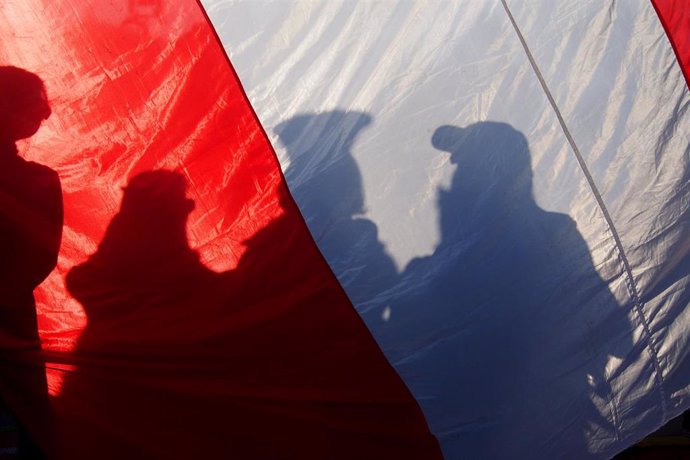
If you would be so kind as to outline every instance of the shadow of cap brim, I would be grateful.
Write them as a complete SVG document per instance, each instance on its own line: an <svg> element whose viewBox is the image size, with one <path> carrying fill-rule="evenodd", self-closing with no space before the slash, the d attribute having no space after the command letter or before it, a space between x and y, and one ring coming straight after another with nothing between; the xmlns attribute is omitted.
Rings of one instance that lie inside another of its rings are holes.
<svg viewBox="0 0 690 460"><path fill-rule="evenodd" d="M466 131L464 128L449 125L445 125L436 129L431 140L433 146L437 149L451 153L456 152L465 137Z"/></svg>

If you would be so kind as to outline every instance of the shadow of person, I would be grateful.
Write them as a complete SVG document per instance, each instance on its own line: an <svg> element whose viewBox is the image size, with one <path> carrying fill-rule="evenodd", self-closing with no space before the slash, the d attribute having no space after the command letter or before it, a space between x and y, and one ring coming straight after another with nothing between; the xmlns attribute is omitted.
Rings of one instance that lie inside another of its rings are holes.
<svg viewBox="0 0 690 460"><path fill-rule="evenodd" d="M375 299L377 295L394 285L398 279L397 269L378 237L378 229L372 221L361 216L365 213L365 199L361 172L352 154L352 147L361 130L371 124L371 117L365 113L336 111L317 114L301 114L279 124L275 129L281 143L285 146L290 162L285 174L287 181L313 236L326 259L355 306Z"/></svg>
<svg viewBox="0 0 690 460"><path fill-rule="evenodd" d="M222 273L211 272L201 262L186 240L187 217L194 203L186 197L186 181L178 173L156 170L135 176L124 190L121 208L110 224L95 254L67 274L68 291L83 305L88 321L72 356L73 371L66 379L56 405L61 417L61 458L282 458L437 458L438 448L412 398L386 362L334 279L307 233L284 185L278 187L279 204L285 212L244 242L247 247L235 269Z"/></svg>
<svg viewBox="0 0 690 460"><path fill-rule="evenodd" d="M183 381L204 363L217 357L218 350L212 345L213 328L208 325L217 323L224 300L223 275L208 270L187 243L186 221L195 204L186 195L186 181L181 175L168 171L152 171L135 176L125 189L120 211L112 220L98 249L86 262L71 269L66 278L67 289L82 304L88 320L71 357L77 371L67 376L55 407L62 416L60 458L158 458L161 453L143 452L134 440L143 433L155 444L167 447L176 436L184 436L183 426L198 413L191 407L189 398L170 390L171 382ZM198 423L212 423L214 412L209 412L210 419ZM82 431L92 433L87 439L79 435ZM102 425L93 430L93 423Z"/></svg>
<svg viewBox="0 0 690 460"><path fill-rule="evenodd" d="M29 432L42 443L47 441L48 398L44 359L42 355L33 290L46 278L56 265L61 238L63 218L61 185L57 173L46 166L23 159L18 153L15 142L33 136L51 112L42 80L36 75L20 68L5 66L0 68L0 389L0 396L19 420L18 439L18 458L42 458L37 445L29 436Z"/></svg>
<svg viewBox="0 0 690 460"><path fill-rule="evenodd" d="M167 171L155 171L137 175L125 188L120 212L113 218L97 251L87 262L72 269L68 274L66 280L68 290L84 307L89 322L80 337L78 347L98 355L116 351L123 356L144 356L149 358L158 353L167 353L180 344L180 337L168 333L161 320L176 323L193 320L187 317L192 306L190 302L199 302L200 314L209 307L208 298L217 299L216 282L218 275L206 268L199 260L199 255L188 246L186 231L187 217L194 207L194 202L186 197L186 181L179 174Z"/></svg>
<svg viewBox="0 0 690 460"><path fill-rule="evenodd" d="M605 368L613 351L631 343L631 324L593 265L588 248L569 215L543 211L533 200L529 147L523 135L505 123L481 122L462 128L447 125L437 129L432 138L433 147L448 152L456 169L449 189L439 191L441 241L431 256L410 262L402 276L406 294L395 305L397 324L392 334L409 348L397 350L393 358L415 394L436 396L420 399L432 429L451 452L464 451L469 458L584 458L589 450L588 438L617 434L615 406ZM543 452L533 450L535 446L543 446Z"/></svg>

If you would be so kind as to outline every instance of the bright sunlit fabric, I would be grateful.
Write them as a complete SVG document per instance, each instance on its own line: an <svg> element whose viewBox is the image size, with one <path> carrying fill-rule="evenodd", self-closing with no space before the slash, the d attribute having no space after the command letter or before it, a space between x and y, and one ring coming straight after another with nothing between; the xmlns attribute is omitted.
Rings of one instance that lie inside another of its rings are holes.
<svg viewBox="0 0 690 460"><path fill-rule="evenodd" d="M610 458L690 406L690 150L688 8L683 1L623 2L474 1L178 0L10 0L0 4L0 66L15 66L37 74L46 87L0 81L0 215L0 320L0 398L46 458L234 458L379 459ZM32 116L43 126L17 134Z"/></svg>

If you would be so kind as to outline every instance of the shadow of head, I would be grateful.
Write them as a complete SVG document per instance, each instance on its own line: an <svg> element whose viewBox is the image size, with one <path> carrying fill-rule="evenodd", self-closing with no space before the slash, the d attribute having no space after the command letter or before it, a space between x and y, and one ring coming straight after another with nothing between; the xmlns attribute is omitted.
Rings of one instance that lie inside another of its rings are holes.
<svg viewBox="0 0 690 460"><path fill-rule="evenodd" d="M309 215L324 217L324 220L338 220L364 213L364 194L361 172L352 154L352 146L360 131L371 123L371 116L361 112L332 111L318 114L305 114L299 115L279 124L275 129L281 143L285 146L290 163L286 176L300 198L301 206L308 210Z"/></svg>
<svg viewBox="0 0 690 460"><path fill-rule="evenodd" d="M11 66L0 66L0 139L8 141L14 141L30 137L38 131L42 121L50 117L51 111L43 81L36 75L23 69Z"/></svg>
<svg viewBox="0 0 690 460"><path fill-rule="evenodd" d="M485 196L489 195L514 196L531 194L532 173L531 169L529 147L524 135L508 124L496 122L479 122L463 128L447 125L439 127L432 136L432 144L435 148L449 153L451 163L457 165L452 187L462 189L467 192Z"/></svg>
<svg viewBox="0 0 690 460"><path fill-rule="evenodd" d="M135 217L143 222L147 222L153 225L166 225L172 222L184 223L188 214L194 209L194 202L186 197L187 183L183 176L175 172L159 170L141 173L130 180L124 191L120 214Z"/></svg>
<svg viewBox="0 0 690 460"><path fill-rule="evenodd" d="M333 111L317 114L304 114L296 116L276 126L275 131L280 141L286 148L291 160L294 160L303 153L315 149L325 152L343 152L349 150L354 140L361 130L370 124L372 118L365 113L360 112Z"/></svg>
<svg viewBox="0 0 690 460"><path fill-rule="evenodd" d="M175 172L158 170L143 173L132 178L124 189L124 194L119 212L113 217L99 246L96 258L107 263L118 266L132 264L135 259L140 266L147 266L159 264L163 256L167 259L189 252L186 230L188 216L194 207L194 202L186 197L187 184L183 176Z"/></svg>

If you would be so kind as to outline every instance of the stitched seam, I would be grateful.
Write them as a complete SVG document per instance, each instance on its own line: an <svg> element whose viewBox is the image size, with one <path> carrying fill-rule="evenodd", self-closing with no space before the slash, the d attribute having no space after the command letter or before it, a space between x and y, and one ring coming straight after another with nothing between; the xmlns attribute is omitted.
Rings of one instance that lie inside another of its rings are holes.
<svg viewBox="0 0 690 460"><path fill-rule="evenodd" d="M500 0L506 12L520 42L547 98L558 120L562 130L573 152L594 196L607 224L608 230L614 241L620 262L622 262L625 274L625 283L633 304L633 308L647 338L647 349L653 364L655 372L654 382L661 399L662 422L667 419L667 404L665 392L663 387L662 372L658 356L657 346L651 331L649 323L644 314L644 307L635 284L630 264L624 250L621 240L606 206L577 145L570 132L539 68L505 0Z"/></svg>

